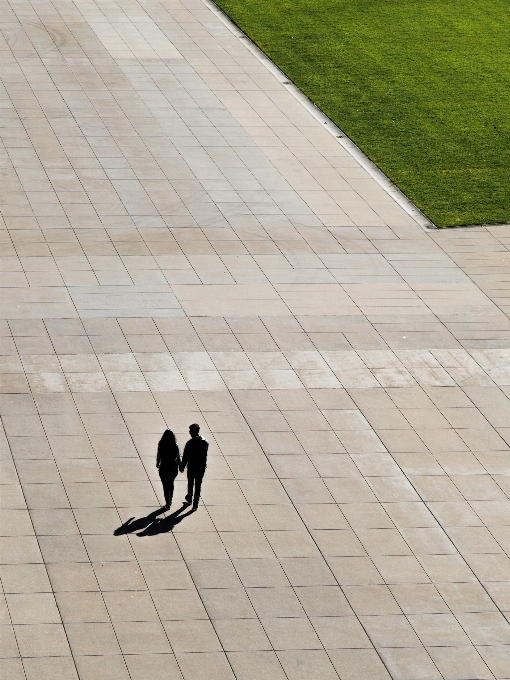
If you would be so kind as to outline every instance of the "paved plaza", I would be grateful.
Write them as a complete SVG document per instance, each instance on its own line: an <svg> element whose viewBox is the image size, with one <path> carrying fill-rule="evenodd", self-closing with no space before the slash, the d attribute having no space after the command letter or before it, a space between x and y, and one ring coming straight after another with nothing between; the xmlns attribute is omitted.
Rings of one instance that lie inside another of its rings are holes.
<svg viewBox="0 0 510 680"><path fill-rule="evenodd" d="M510 303L510 226L426 231L293 94L287 86L203 0L16 0L3 4L1 230L1 486L2 680L465 680L510 678ZM166 513L156 463L156 444L166 427L175 431L182 451L194 421L211 444L199 511L182 508L186 477L178 477L173 507Z"/></svg>

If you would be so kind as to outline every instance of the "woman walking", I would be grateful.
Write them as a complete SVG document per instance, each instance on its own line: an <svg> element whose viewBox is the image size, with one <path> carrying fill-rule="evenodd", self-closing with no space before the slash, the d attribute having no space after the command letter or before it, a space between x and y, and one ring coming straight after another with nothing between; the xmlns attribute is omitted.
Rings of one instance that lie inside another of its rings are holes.
<svg viewBox="0 0 510 680"><path fill-rule="evenodd" d="M159 474L163 487L165 502L166 504L165 509L169 509L171 505L174 489L174 482L179 470L181 461L178 447L174 433L167 429L163 434L158 445L156 466L159 470Z"/></svg>

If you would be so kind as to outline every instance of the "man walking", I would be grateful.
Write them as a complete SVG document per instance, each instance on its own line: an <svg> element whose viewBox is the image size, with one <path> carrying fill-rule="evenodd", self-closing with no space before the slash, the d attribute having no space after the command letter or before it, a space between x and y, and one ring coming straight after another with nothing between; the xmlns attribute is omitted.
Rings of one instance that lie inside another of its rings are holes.
<svg viewBox="0 0 510 680"><path fill-rule="evenodd" d="M201 486L206 467L209 442L199 435L200 427L198 424L192 424L189 428L191 439L186 443L183 454L180 469L182 473L187 466L188 490L185 500L189 505L193 500L193 509L198 509Z"/></svg>

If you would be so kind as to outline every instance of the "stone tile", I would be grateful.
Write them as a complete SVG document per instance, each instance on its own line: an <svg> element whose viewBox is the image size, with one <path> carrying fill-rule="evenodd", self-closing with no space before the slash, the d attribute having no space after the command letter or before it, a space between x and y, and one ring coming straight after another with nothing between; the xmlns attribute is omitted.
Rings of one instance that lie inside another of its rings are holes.
<svg viewBox="0 0 510 680"><path fill-rule="evenodd" d="M471 643L466 634L454 616L446 612L444 613L415 614L408 617L410 622L423 644L427 647L444 647L442 648L469 646Z"/></svg>
<svg viewBox="0 0 510 680"><path fill-rule="evenodd" d="M404 648L398 649L386 648L381 650L381 656L392 677L398 680L420 678L427 679L440 678L441 676L430 657L424 649L420 648Z"/></svg>
<svg viewBox="0 0 510 680"><path fill-rule="evenodd" d="M305 678L310 677L310 673L317 673L325 680L337 678L337 674L329 658L323 650L285 650L278 653L278 657L288 677L294 680L301 680Z"/></svg>
<svg viewBox="0 0 510 680"><path fill-rule="evenodd" d="M321 649L321 643L309 621L305 618L273 618L260 620L272 645L275 650L306 649Z"/></svg>
<svg viewBox="0 0 510 680"><path fill-rule="evenodd" d="M67 656L71 653L69 649L68 639L66 637L66 632L61 624L46 624L40 623L35 624L15 626L16 638L21 655L29 657Z"/></svg>
<svg viewBox="0 0 510 680"><path fill-rule="evenodd" d="M65 629L73 655L106 655L119 653L119 646L113 629L110 623L98 623L72 623L66 624Z"/></svg>
<svg viewBox="0 0 510 680"><path fill-rule="evenodd" d="M352 608L358 616L371 615L396 615L400 613L400 609L391 592L385 585L350 585L343 588L344 592Z"/></svg>
<svg viewBox="0 0 510 680"><path fill-rule="evenodd" d="M232 589L201 589L200 595L208 614L211 619L250 618L254 618L255 616L252 606L244 589Z"/></svg>
<svg viewBox="0 0 510 680"><path fill-rule="evenodd" d="M496 608L480 583L474 583L450 583L438 584L437 588L447 604L453 612L481 612L492 611Z"/></svg>
<svg viewBox="0 0 510 680"><path fill-rule="evenodd" d="M376 680L387 680L391 677L388 672L380 657L374 649L343 649L341 650L330 650L328 653L339 675L347 680L354 680L359 677L365 675L372 677Z"/></svg>
<svg viewBox="0 0 510 680"><path fill-rule="evenodd" d="M369 637L376 648L397 648L401 647L412 648L419 648L421 645L405 616L401 615L387 616L364 616L360 619Z"/></svg>
<svg viewBox="0 0 510 680"><path fill-rule="evenodd" d="M227 655L236 677L240 680L282 680L286 677L278 658L274 652L270 651L245 651L241 652L229 652Z"/></svg>
<svg viewBox="0 0 510 680"><path fill-rule="evenodd" d="M185 652L199 652L203 653L221 651L221 646L215 631L210 621L206 620L194 620L192 621L176 621L168 622L165 626L168 637L175 653L178 654Z"/></svg>
<svg viewBox="0 0 510 680"><path fill-rule="evenodd" d="M458 647L454 648L438 647L433 647L428 650L434 662L444 678L476 677L482 679L491 678L492 674L488 667L475 649L471 647Z"/></svg>
<svg viewBox="0 0 510 680"><path fill-rule="evenodd" d="M223 654L219 652L208 652L210 653L192 654L194 653L184 654L178 654L179 665L185 678L198 678L202 679L209 678L216 680L222 678L234 678L231 668Z"/></svg>
<svg viewBox="0 0 510 680"><path fill-rule="evenodd" d="M332 586L299 586L294 589L304 609L309 617L316 616L324 617L338 615L336 614L346 615L350 614L351 610L344 594L336 585Z"/></svg>
<svg viewBox="0 0 510 680"><path fill-rule="evenodd" d="M400 585L393 585L389 588L405 614L434 613L448 613L448 608L435 587L430 584L404 584Z"/></svg>
<svg viewBox="0 0 510 680"><path fill-rule="evenodd" d="M147 653L151 654L170 653L171 649L162 625L159 621L125 621L114 623L115 634L123 654L138 654Z"/></svg>
<svg viewBox="0 0 510 680"><path fill-rule="evenodd" d="M117 678L124 680L129 677L126 666L126 662L120 654L116 655L100 656L75 656L76 665L81 678L99 678L106 680Z"/></svg>
<svg viewBox="0 0 510 680"><path fill-rule="evenodd" d="M60 614L64 623L107 623L109 619L101 594L97 592L90 592L77 591L73 592L59 592L56 596Z"/></svg>
<svg viewBox="0 0 510 680"><path fill-rule="evenodd" d="M12 680L21 680L25 678L25 674L21 659L17 658L2 658L0 661L0 672L6 677L12 678Z"/></svg>
<svg viewBox="0 0 510 680"><path fill-rule="evenodd" d="M169 561L159 560L157 561L142 561L140 564L144 578L148 586L151 591L160 590L165 590L168 583L171 583L175 589L189 589L193 587L193 583L186 565L179 561Z"/></svg>
<svg viewBox="0 0 510 680"><path fill-rule="evenodd" d="M0 566L0 575L5 593L47 593L51 592L51 586L44 564L17 564L15 565L4 565Z"/></svg>
<svg viewBox="0 0 510 680"><path fill-rule="evenodd" d="M55 601L55 599L51 593L24 593L22 594L13 594L7 595L7 602L9 609L10 617L13 624L53 624L60 623L60 616Z"/></svg>
<svg viewBox="0 0 510 680"><path fill-rule="evenodd" d="M46 680L57 677L67 680L76 680L78 677L75 665L74 660L69 657L52 656L45 658L37 658L23 659L24 666L27 678L38 678Z"/></svg>
<svg viewBox="0 0 510 680"><path fill-rule="evenodd" d="M481 646L476 649L482 657L489 668L495 676L503 678L506 673L507 675L508 657L508 647L495 645L493 646Z"/></svg>
<svg viewBox="0 0 510 680"><path fill-rule="evenodd" d="M363 627L357 617L352 616L330 617L315 617L311 619L313 626L325 648L328 650L337 649L344 649L348 650L357 649L371 649L372 645Z"/></svg>
<svg viewBox="0 0 510 680"><path fill-rule="evenodd" d="M207 617L203 602L194 590L179 590L162 590L154 591L152 595L156 608L162 620L176 620L203 619Z"/></svg>

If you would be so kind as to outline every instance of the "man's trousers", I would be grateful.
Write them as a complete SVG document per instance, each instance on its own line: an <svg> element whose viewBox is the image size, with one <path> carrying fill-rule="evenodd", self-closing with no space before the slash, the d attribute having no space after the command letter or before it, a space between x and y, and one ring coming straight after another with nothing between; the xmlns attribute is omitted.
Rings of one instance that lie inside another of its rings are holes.
<svg viewBox="0 0 510 680"><path fill-rule="evenodd" d="M188 466L187 476L188 480L188 491L186 497L186 501L190 504L193 500L193 507L196 508L198 507L203 476L205 472L190 470Z"/></svg>

